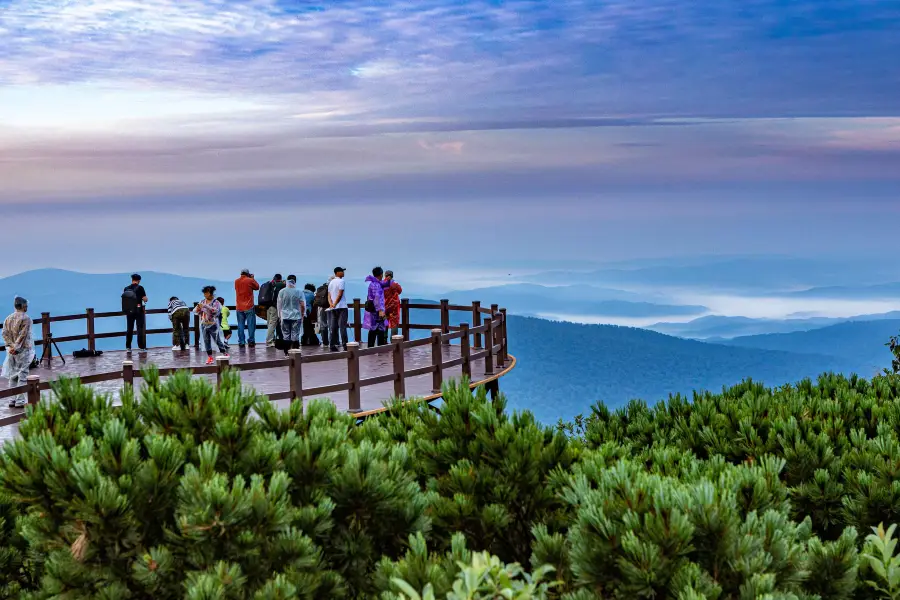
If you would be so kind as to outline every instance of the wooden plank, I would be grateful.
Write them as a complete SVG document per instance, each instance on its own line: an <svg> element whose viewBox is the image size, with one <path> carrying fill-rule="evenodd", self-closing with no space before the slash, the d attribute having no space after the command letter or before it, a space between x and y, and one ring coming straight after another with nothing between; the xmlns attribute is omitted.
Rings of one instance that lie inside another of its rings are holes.
<svg viewBox="0 0 900 600"><path fill-rule="evenodd" d="M383 383L391 382L396 381L397 377L393 372L388 374L359 380L359 386L362 387L377 385Z"/></svg>
<svg viewBox="0 0 900 600"><path fill-rule="evenodd" d="M347 391L351 388L351 384L346 382L337 384L327 385L303 389L302 393L305 398L338 392Z"/></svg>

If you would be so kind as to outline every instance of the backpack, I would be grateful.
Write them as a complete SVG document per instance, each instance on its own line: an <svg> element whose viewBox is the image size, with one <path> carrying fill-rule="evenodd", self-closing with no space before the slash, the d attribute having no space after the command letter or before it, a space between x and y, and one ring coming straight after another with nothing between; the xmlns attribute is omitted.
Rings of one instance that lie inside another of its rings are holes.
<svg viewBox="0 0 900 600"><path fill-rule="evenodd" d="M314 299L313 306L321 308L329 308L328 289L328 284L324 284L316 290Z"/></svg>
<svg viewBox="0 0 900 600"><path fill-rule="evenodd" d="M269 307L275 305L274 288L273 282L269 281L262 284L260 287L258 295L258 304L262 306Z"/></svg>
<svg viewBox="0 0 900 600"><path fill-rule="evenodd" d="M122 311L127 314L135 314L137 311L139 301L137 297L135 288L131 286L127 286L124 290L121 297L122 299Z"/></svg>

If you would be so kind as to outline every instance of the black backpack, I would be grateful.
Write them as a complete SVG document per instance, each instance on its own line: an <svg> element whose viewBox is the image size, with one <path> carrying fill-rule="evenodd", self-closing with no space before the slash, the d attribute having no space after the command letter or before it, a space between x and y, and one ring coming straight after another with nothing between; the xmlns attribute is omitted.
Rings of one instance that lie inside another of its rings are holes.
<svg viewBox="0 0 900 600"><path fill-rule="evenodd" d="M262 284L260 287L258 295L258 305L266 307L270 307L275 305L274 288L274 283L270 281Z"/></svg>
<svg viewBox="0 0 900 600"><path fill-rule="evenodd" d="M133 314L137 313L139 300L136 294L136 289L131 286L127 286L124 290L121 297L122 299L122 311L127 314Z"/></svg>
<svg viewBox="0 0 900 600"><path fill-rule="evenodd" d="M328 285L323 283L316 291L313 303L314 307L325 308L325 309L329 308L328 289Z"/></svg>

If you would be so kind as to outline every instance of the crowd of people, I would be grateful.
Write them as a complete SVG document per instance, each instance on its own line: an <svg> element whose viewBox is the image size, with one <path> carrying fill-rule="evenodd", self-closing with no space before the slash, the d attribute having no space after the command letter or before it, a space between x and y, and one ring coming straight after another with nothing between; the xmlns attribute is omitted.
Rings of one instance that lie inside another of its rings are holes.
<svg viewBox="0 0 900 600"><path fill-rule="evenodd" d="M345 289L345 267L335 267L332 276L318 287L309 282L299 289L296 276L276 274L271 280L260 284L249 269L243 269L234 283L237 338L238 347L256 347L257 318L265 319L267 327L265 345L285 351L303 346L322 346L336 352L347 349L349 310ZM183 300L173 296L169 300L168 313L173 329L173 352L187 348L191 313L198 315L200 322L200 342L208 356L208 363L212 365L214 348L227 357L233 332L229 322L229 310L223 297L217 295L215 286L205 286L203 290L203 299L191 310ZM390 270L375 267L366 279L368 287L362 327L368 331L368 346L387 344L388 333L395 335L399 332L401 287ZM139 274L135 274L122 294L123 310L126 314L126 350L130 351L135 333L140 351L146 350L146 324L145 311L147 296Z"/></svg>
<svg viewBox="0 0 900 600"><path fill-rule="evenodd" d="M234 283L236 302L237 340L239 348L256 346L257 317L265 319L267 324L265 345L285 351L303 346L322 346L336 352L347 349L349 308L345 291L345 267L335 267L332 276L318 287L310 282L298 289L296 276L276 274L271 280L260 284L249 269L244 269ZM216 295L216 286L208 285L202 289L202 298L193 309L175 295L169 298L167 312L172 324L172 351L184 351L188 347L191 314L198 315L200 326L200 342L208 357L207 364L213 364L214 348L227 357L233 332L229 322L230 312L223 297ZM375 267L365 279L368 285L362 329L367 330L369 347L387 344L389 331L393 336L399 332L401 287L390 270ZM29 371L35 360L35 348L27 300L17 296L14 300L14 312L5 319L2 334L7 353L1 375L8 379L10 387L25 385ZM147 351L146 326L147 294L139 274L134 274L122 294L122 309L126 317L126 351L131 352L135 336L139 351ZM9 407L25 407L25 394L10 399Z"/></svg>

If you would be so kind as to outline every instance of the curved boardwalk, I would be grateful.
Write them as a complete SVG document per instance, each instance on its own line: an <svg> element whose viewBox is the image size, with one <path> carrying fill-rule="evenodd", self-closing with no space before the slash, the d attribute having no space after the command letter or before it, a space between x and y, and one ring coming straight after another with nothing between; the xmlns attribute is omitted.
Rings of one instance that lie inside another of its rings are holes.
<svg viewBox="0 0 900 600"><path fill-rule="evenodd" d="M66 355L65 364L57 357L32 370L33 379L29 399L33 402L48 389L49 383L61 376L77 376L96 389L115 395L126 380L140 387L140 369L149 364L155 364L164 375L186 368L215 384L219 371L227 367L238 369L243 382L284 408L297 399L330 398L340 409L350 411L361 418L382 410L384 402L393 396L431 400L439 398L440 382L469 374L473 385L485 385L496 392L498 379L515 366L515 359L507 353L505 314L494 307L482 310L477 302L471 307L451 307L445 301L438 305L414 305L404 302L404 316L409 315L409 309L435 309L440 311L440 325L415 325L406 320L402 329L407 337L414 330L429 330L430 337L409 341L399 336L386 346L371 349L351 342L348 352L333 353L327 348L305 347L286 358L283 352L259 344L254 349L232 346L229 361L206 367L206 353L196 348L173 352L170 347L153 348L146 352L107 351L98 357L78 358ZM6 397L13 393L5 379L0 380L0 442L15 436L25 411L6 407ZM453 310L471 312L479 325L471 328L466 323L450 326L450 314ZM46 332L52 322L71 318L58 316L43 323ZM359 316L359 303L357 299L354 312ZM85 338L90 343L91 325ZM486 315L481 326L481 314Z"/></svg>

